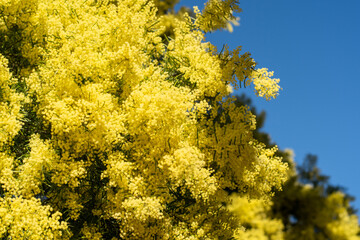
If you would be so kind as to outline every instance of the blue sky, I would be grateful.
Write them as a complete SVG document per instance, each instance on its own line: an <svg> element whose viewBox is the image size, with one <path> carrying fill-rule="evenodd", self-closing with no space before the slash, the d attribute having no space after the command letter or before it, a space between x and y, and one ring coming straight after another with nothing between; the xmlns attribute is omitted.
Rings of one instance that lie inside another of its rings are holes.
<svg viewBox="0 0 360 240"><path fill-rule="evenodd" d="M232 49L240 45L244 52L250 52L260 68L265 67L275 72L275 77L280 79L280 84L283 89L277 99L269 102L256 97L252 97L254 105L260 110L266 111L267 117L263 131L268 132L281 149L292 148L296 154L295 159L298 163L302 162L307 153L318 155L318 164L323 174L331 176L330 183L346 187L348 192L357 198L353 205L360 210L360 93L360 1L356 0L337 1L331 0L271 0L242 0L239 5L244 11L239 14L240 20L240 26L234 28L233 34L225 31L207 34L207 40L219 47L226 43ZM198 1L182 0L179 4L188 6L197 5L202 9L204 1ZM253 95L250 88L240 89L239 94L245 92L248 96Z"/></svg>

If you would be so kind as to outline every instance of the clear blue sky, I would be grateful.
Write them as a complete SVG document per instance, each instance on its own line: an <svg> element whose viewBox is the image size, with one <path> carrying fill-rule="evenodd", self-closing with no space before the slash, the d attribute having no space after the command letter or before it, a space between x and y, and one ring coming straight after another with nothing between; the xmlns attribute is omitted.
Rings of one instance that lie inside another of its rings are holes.
<svg viewBox="0 0 360 240"><path fill-rule="evenodd" d="M356 197L353 207L360 209L360 54L360 0L337 1L333 0L271 0L240 0L240 7L244 10L240 15L240 26L234 28L233 34L223 31L207 35L207 40L220 47L226 42L232 49L239 45L243 46L243 50L251 53L259 67L266 67L275 72L275 77L280 78L280 84L283 89L277 99L270 102L254 97L253 101L258 110L265 110L267 114L264 131L269 133L281 149L288 148L293 149L296 155L295 160L300 164L308 152L318 156L318 164L323 174L331 176L330 183L347 187L347 192ZM202 9L204 1L182 0L179 5L197 5ZM252 96L252 91L248 88L239 90Z"/></svg>

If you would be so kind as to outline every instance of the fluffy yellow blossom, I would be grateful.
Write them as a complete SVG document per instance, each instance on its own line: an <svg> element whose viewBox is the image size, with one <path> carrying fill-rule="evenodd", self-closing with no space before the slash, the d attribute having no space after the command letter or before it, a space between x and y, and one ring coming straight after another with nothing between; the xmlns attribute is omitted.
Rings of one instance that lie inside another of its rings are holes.
<svg viewBox="0 0 360 240"><path fill-rule="evenodd" d="M281 189L288 167L275 155L276 148L268 149L254 140L252 135L256 125L255 117L247 107L237 107L228 95L248 80L253 81L260 96L267 98L277 95L274 85L268 73L255 71L255 64L248 54L240 54L241 47L231 51L226 47L219 53L211 43L205 41L204 33L226 27L237 19L232 14L240 10L235 0L210 0L201 14L198 10L195 15L183 8L177 15L171 10L177 1L124 0L120 1L37 0L25 1L0 1L0 37L5 41L0 47L0 220L0 237L35 239L67 239L71 234L73 239L230 239L240 227L236 217L225 207L231 202L227 191L240 191L253 197L271 197L273 189ZM260 72L265 77L251 78Z"/></svg>
<svg viewBox="0 0 360 240"><path fill-rule="evenodd" d="M20 173L19 174L19 179L21 191L21 195L26 196L33 196L41 193L40 185L44 182L45 178L44 174L50 167L55 161L56 155L49 146L49 142L44 142L40 139L38 135L33 135L31 139L29 144L31 151L29 157L23 160L23 164L19 166Z"/></svg>
<svg viewBox="0 0 360 240"><path fill-rule="evenodd" d="M204 154L203 156L198 149L189 147L184 147L175 151L172 156L164 156L164 159L159 167L164 170L170 171L170 179L175 188L182 188L184 192L188 189L192 195L195 199L201 198L208 199L217 189L216 182L216 178L211 176L212 172L211 170L205 168Z"/></svg>
<svg viewBox="0 0 360 240"><path fill-rule="evenodd" d="M232 29L232 26L228 24L236 22L237 18L233 14L233 12L241 12L241 10L237 4L237 1L233 0L224 0L226 1L218 0L209 0L206 4L202 14L199 14L199 11L195 9L195 13L198 13L197 21L201 29L206 32L213 31L219 29L227 28L231 33Z"/></svg>
<svg viewBox="0 0 360 240"><path fill-rule="evenodd" d="M14 138L21 128L22 124L21 119L23 115L20 111L22 103L24 99L24 95L15 91L12 87L16 83L16 79L14 79L9 71L8 64L8 60L4 56L0 54L0 147L3 147L6 143L10 143L13 138Z"/></svg>
<svg viewBox="0 0 360 240"><path fill-rule="evenodd" d="M50 206L42 206L40 200L36 199L24 199L20 197L7 197L3 198L0 198L0 237L8 239L27 239L31 240L52 239L69 239L69 232L66 231L68 225L64 222L60 222L61 213L57 212L53 213Z"/></svg>
<svg viewBox="0 0 360 240"><path fill-rule="evenodd" d="M329 196L326 200L326 208L331 209L331 211L325 211L318 216L320 218L326 218L334 221L327 222L325 228L326 233L330 238L335 239L345 239L356 240L360 239L358 235L360 229L358 222L358 216L351 214L349 214L346 208L348 207L344 199L344 194L340 192L335 192ZM325 220L321 222L326 222Z"/></svg>
<svg viewBox="0 0 360 240"><path fill-rule="evenodd" d="M268 69L264 68L260 68L262 69L258 69L253 72L250 78L253 83L255 87L255 92L258 96L263 97L267 100L269 100L272 98L276 98L280 89L280 87L278 84L280 80L278 79L272 79L271 77L273 76L273 72L268 72Z"/></svg>
<svg viewBox="0 0 360 240"><path fill-rule="evenodd" d="M259 199L250 200L246 197L242 197L238 195L231 195L232 202L229 206L229 211L234 212L238 219L239 223L244 226L244 229L239 229L234 235L235 239L264 240L279 240L284 239L283 230L284 227L280 219L272 219L269 215L271 208L272 202Z"/></svg>

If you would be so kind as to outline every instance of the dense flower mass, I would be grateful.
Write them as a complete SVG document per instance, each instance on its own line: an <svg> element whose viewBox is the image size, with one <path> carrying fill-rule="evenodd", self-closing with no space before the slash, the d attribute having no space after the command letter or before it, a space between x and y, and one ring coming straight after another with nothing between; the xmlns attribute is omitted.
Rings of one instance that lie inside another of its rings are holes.
<svg viewBox="0 0 360 240"><path fill-rule="evenodd" d="M120 1L98 0L0 0L0 193L0 238L19 239L230 239L243 229L237 217L225 207L231 203L229 191L238 191L252 198L268 199L275 189L280 189L287 178L289 168L275 153L278 148L267 148L252 137L257 120L247 107L236 105L230 95L232 89L254 83L257 94L268 100L277 96L279 89L278 83L266 69L255 70L255 63L248 53L240 55L240 47L230 52L226 46L221 52L204 39L204 33L227 27L236 20L232 13L241 11L235 0L210 0L202 12L195 9L195 15L184 9L177 14L168 11L177 1L124 0ZM279 224L272 232L282 228Z"/></svg>

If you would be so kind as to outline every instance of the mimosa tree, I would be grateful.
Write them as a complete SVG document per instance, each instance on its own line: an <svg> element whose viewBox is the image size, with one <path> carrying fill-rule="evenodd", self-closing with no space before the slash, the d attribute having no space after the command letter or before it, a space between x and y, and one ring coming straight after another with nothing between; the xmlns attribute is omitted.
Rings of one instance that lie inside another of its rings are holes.
<svg viewBox="0 0 360 240"><path fill-rule="evenodd" d="M171 1L131 0L112 1L108 0L0 0L0 113L0 239L230 239L242 227L235 215L227 209L230 199L228 192L235 189L253 198L269 199L275 189L280 189L287 176L287 164L274 154L278 148L267 148L252 137L257 121L246 106L235 106L233 98L226 98L235 89L253 84L256 94L269 100L277 96L279 90L278 81L265 69L256 69L256 65L249 53L241 53L241 48L230 50L226 47L220 51L203 37L206 32L228 27L230 22L236 20L232 14L240 11L236 0L210 0L201 13L196 7L192 18L186 11L177 15L165 10L173 5Z"/></svg>

